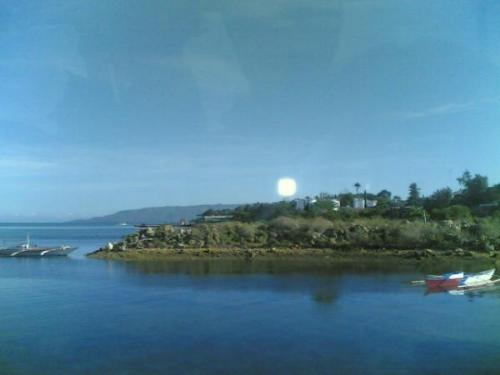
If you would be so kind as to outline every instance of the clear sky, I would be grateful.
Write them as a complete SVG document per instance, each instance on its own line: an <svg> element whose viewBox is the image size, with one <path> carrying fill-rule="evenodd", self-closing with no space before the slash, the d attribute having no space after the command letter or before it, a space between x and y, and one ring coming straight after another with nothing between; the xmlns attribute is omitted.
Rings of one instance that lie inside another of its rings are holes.
<svg viewBox="0 0 500 375"><path fill-rule="evenodd" d="M466 169L489 176L491 182L500 183L500 1L473 1L253 0L249 1L125 0L2 0L0 8L0 220L30 219L37 220L85 217L145 206L209 203L233 203L277 200L276 180L283 175L296 178L300 195L312 195L322 191L341 192L359 181L373 192L386 188L405 197L408 184L416 180L425 195L442 186L456 187L456 178Z"/></svg>

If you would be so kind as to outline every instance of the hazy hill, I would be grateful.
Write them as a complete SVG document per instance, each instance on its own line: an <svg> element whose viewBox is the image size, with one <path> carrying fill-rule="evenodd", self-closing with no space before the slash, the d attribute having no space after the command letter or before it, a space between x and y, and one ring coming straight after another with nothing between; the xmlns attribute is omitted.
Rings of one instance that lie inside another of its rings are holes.
<svg viewBox="0 0 500 375"><path fill-rule="evenodd" d="M231 209L240 205L223 204L207 205L181 206L169 206L127 210L121 211L111 215L82 220L73 221L70 223L79 224L116 224L120 223L139 224L174 223L176 223L183 219L191 220L209 209Z"/></svg>

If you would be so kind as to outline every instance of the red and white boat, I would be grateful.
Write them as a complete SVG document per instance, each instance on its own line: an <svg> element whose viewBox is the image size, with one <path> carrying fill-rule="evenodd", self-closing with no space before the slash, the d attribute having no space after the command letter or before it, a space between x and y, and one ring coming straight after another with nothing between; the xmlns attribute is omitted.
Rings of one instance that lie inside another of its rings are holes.
<svg viewBox="0 0 500 375"><path fill-rule="evenodd" d="M464 277L464 272L458 272L456 273L449 273L441 275L426 275L425 282L426 286L430 289L448 289L457 288Z"/></svg>
<svg viewBox="0 0 500 375"><path fill-rule="evenodd" d="M495 269L491 269L477 273L465 274L463 279L460 283L459 287L470 287L479 286L487 283L490 282L495 272Z"/></svg>

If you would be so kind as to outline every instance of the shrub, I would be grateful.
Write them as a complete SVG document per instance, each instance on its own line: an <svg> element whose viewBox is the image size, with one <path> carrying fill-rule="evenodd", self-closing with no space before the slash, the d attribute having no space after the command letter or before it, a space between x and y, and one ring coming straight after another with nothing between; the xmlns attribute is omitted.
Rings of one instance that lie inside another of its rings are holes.
<svg viewBox="0 0 500 375"><path fill-rule="evenodd" d="M455 205L445 208L435 209L431 211L431 218L438 220L451 220L472 221L472 214L470 210L467 206L459 205Z"/></svg>

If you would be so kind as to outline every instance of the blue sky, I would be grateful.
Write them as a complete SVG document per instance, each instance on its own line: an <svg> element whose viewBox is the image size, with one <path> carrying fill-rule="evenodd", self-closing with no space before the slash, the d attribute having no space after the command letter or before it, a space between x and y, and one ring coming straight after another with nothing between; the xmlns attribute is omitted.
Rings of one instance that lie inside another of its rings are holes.
<svg viewBox="0 0 500 375"><path fill-rule="evenodd" d="M322 191L339 192L351 188L357 180L374 192L386 188L405 197L408 184L416 180L426 195L443 186L456 187L456 178L466 169L489 176L492 183L500 183L500 3L493 1L380 1L272 0L191 2L187 1L59 0L36 1L4 0L0 5L0 220L53 220L104 214L127 208L162 205L270 201L278 199L275 188L278 177L289 176L297 180L300 195L311 195Z"/></svg>

